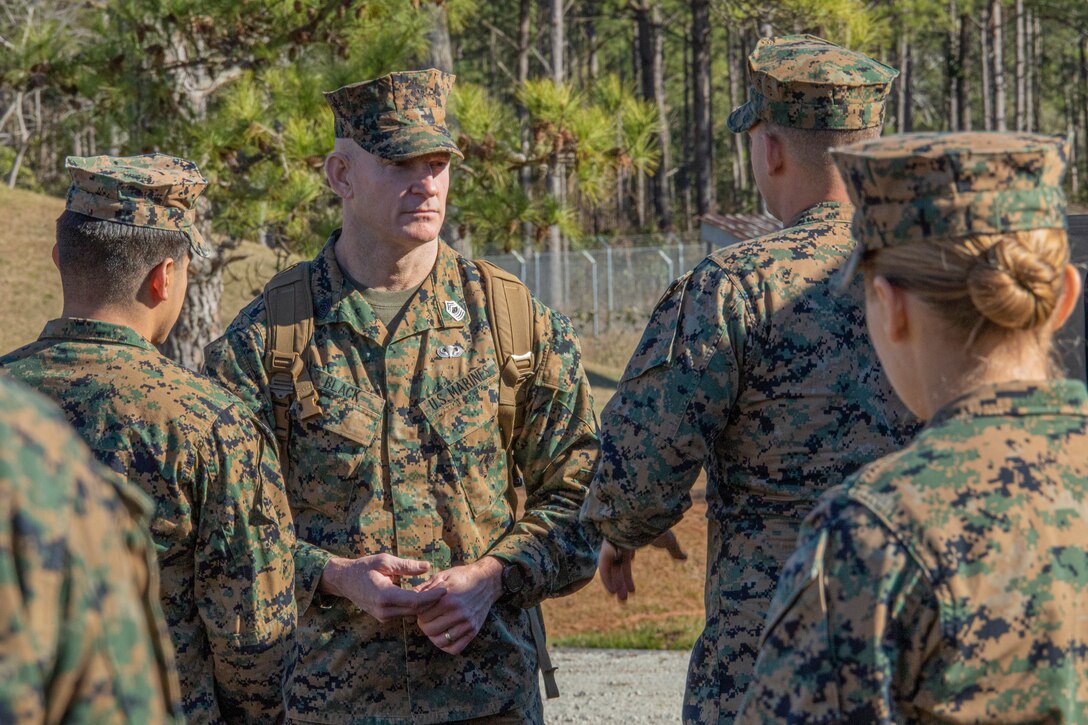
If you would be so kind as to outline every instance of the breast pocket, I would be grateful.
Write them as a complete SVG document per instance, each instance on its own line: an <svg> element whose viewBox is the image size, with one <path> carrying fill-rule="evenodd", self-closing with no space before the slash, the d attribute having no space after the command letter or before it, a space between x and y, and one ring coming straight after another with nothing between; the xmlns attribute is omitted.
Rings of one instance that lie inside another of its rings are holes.
<svg viewBox="0 0 1088 725"><path fill-rule="evenodd" d="M439 499L445 491L446 506L456 508L456 502L449 499L450 492L459 492L467 504L469 515L474 519L489 511L506 490L506 470L497 419L498 377L495 362L489 360L486 364L472 370L463 378L453 381L420 403L420 407L430 427L430 436L424 448L429 458L432 482L440 488Z"/></svg>
<svg viewBox="0 0 1088 725"><path fill-rule="evenodd" d="M381 483L360 479L360 470L369 457L378 455L372 449L383 417L385 401L380 397L319 370L313 370L311 374L318 393L322 414L303 421L294 420L291 437L291 470L287 483L291 506L294 511L314 510L332 517L344 516L358 495L367 495L371 486Z"/></svg>

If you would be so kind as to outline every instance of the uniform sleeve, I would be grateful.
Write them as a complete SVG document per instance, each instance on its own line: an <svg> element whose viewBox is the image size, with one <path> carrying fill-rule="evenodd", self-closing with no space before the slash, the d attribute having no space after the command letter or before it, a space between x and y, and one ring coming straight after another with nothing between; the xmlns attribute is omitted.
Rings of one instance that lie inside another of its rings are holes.
<svg viewBox="0 0 1088 725"><path fill-rule="evenodd" d="M183 722L177 676L149 562L153 546L146 525L150 502L98 464L59 415L0 382L0 582L0 722Z"/></svg>
<svg viewBox="0 0 1088 725"><path fill-rule="evenodd" d="M918 564L868 509L850 501L833 488L806 522L797 549L782 572L758 656L754 678L746 694L736 723L829 722L891 723L897 720L895 700L914 691L928 653L935 652L940 640L939 608L933 591Z"/></svg>
<svg viewBox="0 0 1088 725"><path fill-rule="evenodd" d="M657 305L613 398L603 412L601 430L601 459L582 513L582 519L598 527L605 537L621 547L636 548L647 544L678 521L691 504L690 490L705 459L727 423L739 389L750 324L746 296L717 264L706 260L691 273L673 284Z"/></svg>
<svg viewBox="0 0 1088 725"><path fill-rule="evenodd" d="M209 344L205 350L204 373L239 397L250 411L271 430L275 430L275 416L268 387L268 377L262 361L264 348L263 329L263 310L258 307L243 311L223 336ZM318 588L324 568L332 554L308 542L298 539L295 543L294 556L295 578L295 597L299 615L308 609Z"/></svg>
<svg viewBox="0 0 1088 725"><path fill-rule="evenodd" d="M253 422L246 411L233 406L222 413L215 426L215 461L208 466L195 555L195 601L207 634L213 662L216 694L223 717L251 722L274 722L284 711L284 691L293 663L296 611L293 587L294 565L293 560L294 532L274 444Z"/></svg>
<svg viewBox="0 0 1088 725"><path fill-rule="evenodd" d="M526 497L524 515L489 553L504 561L520 563L527 582L515 604L528 607L548 597L569 593L592 578L596 567L597 537L577 519L598 455L597 425L576 335L568 319L535 302L539 361L531 389L523 428L512 448L513 459L524 477Z"/></svg>

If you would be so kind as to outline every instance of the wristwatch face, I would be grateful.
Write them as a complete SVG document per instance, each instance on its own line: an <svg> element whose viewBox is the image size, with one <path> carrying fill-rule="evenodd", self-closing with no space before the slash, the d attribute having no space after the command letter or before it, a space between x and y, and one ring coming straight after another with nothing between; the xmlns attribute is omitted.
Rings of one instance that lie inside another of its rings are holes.
<svg viewBox="0 0 1088 725"><path fill-rule="evenodd" d="M520 567L516 564L508 564L504 566L502 573L502 584L504 592L508 594L515 594L521 591L524 585L524 578Z"/></svg>

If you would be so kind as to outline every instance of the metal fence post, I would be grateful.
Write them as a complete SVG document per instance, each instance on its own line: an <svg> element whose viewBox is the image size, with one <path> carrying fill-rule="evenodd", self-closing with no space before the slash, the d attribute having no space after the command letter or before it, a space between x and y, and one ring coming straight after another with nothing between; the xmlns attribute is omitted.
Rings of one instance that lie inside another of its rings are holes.
<svg viewBox="0 0 1088 725"><path fill-rule="evenodd" d="M526 271L527 271L525 258L519 253L515 250L512 250L511 253L518 262L520 267L520 272L519 277L522 281L526 281Z"/></svg>
<svg viewBox="0 0 1088 725"><path fill-rule="evenodd" d="M605 283L608 293L608 315L611 315L611 311L616 308L616 299L613 295L613 278L611 278L613 266L611 266L611 244L605 244Z"/></svg>
<svg viewBox="0 0 1088 725"><path fill-rule="evenodd" d="M586 250L581 250L582 255L588 260L591 266L592 284L593 326L593 333L595 337L599 335L599 285L597 275L597 263L594 257Z"/></svg>
<svg viewBox="0 0 1088 725"><path fill-rule="evenodd" d="M533 250L534 268L534 290L538 296L542 296L543 289L542 291L540 284L540 254L539 250ZM546 304L550 304L549 300Z"/></svg>
<svg viewBox="0 0 1088 725"><path fill-rule="evenodd" d="M669 286L676 277L674 270L674 263L670 256L661 249L657 249L657 253L666 263L668 271L668 278L662 288L663 290Z"/></svg>

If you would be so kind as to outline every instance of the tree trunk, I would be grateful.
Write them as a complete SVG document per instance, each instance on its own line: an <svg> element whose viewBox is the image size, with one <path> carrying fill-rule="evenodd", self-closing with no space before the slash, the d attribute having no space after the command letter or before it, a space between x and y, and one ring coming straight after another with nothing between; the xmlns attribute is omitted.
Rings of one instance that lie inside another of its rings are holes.
<svg viewBox="0 0 1088 725"><path fill-rule="evenodd" d="M159 348L164 354L190 369L199 369L203 362L203 348L221 334L219 310L223 288L223 272L235 244L213 245L213 256L209 258L193 258L189 270L189 282L180 318L168 338ZM176 91L180 96L177 107L190 109L195 120L205 119L209 97L214 90L241 72L239 68L221 68L215 75L202 65L190 63L190 52L198 55L199 49L192 49L185 41L178 39L171 52L175 57L170 60L178 65ZM212 215L212 205L204 195L198 199L196 205L197 219L207 228L202 228L205 238L211 239L209 220Z"/></svg>
<svg viewBox="0 0 1088 725"><path fill-rule="evenodd" d="M746 92L743 84L745 67L744 36L738 30L730 29L727 35L729 46L726 50L726 57L729 61L729 108L733 109L740 106ZM749 187L747 148L744 144L746 134L732 134L733 152L733 206L738 208Z"/></svg>
<svg viewBox="0 0 1088 725"><path fill-rule="evenodd" d="M1016 55L1015 68L1015 127L1017 131L1025 131L1027 127L1027 56L1026 21L1023 0L1016 0L1015 5L1016 20L1015 24L1016 30L1015 51Z"/></svg>
<svg viewBox="0 0 1088 725"><path fill-rule="evenodd" d="M449 29L447 9L445 3L437 3L428 6L426 11L429 16L429 27L426 33L428 48L424 61L427 67L432 67L447 73L453 73L453 55L451 38Z"/></svg>
<svg viewBox="0 0 1088 725"><path fill-rule="evenodd" d="M957 128L961 131L971 131L972 124L970 90L967 75L967 70L970 66L970 30L971 20L968 14L960 14L959 19L959 36L958 61L959 83L957 89L958 98L957 103L959 115L957 119Z"/></svg>
<svg viewBox="0 0 1088 725"><path fill-rule="evenodd" d="M1035 111L1036 99L1035 91L1036 87L1036 65L1039 61L1035 33L1035 19L1034 12L1030 9L1026 9L1026 16L1027 57L1026 66L1025 97L1025 130L1032 131L1037 128Z"/></svg>
<svg viewBox="0 0 1088 725"><path fill-rule="evenodd" d="M222 330L218 313L223 290L223 271L228 259L228 250L221 246L215 246L213 256L209 258L193 256L189 269L189 282L185 301L179 318L167 339L159 347L160 352L187 368L198 371L202 365L204 347L219 336Z"/></svg>
<svg viewBox="0 0 1088 725"><path fill-rule="evenodd" d="M1007 131L1006 84L1004 64L1003 19L1003 8L1001 0L991 0L991 24L993 35L991 51L993 60L992 77L994 87L993 104L994 119L993 128L998 131Z"/></svg>
<svg viewBox="0 0 1088 725"><path fill-rule="evenodd" d="M30 132L27 128L24 113L24 101L25 95L21 90L15 93L15 99L12 106L14 110L9 112L13 114L18 124L18 149L7 179L7 184L10 189L15 187L22 162L29 145ZM16 136L13 131L12 138Z"/></svg>
<svg viewBox="0 0 1088 725"><path fill-rule="evenodd" d="M912 47L906 29L901 32L899 40L899 59L901 75L899 81L897 112L897 128L899 133L908 133L912 131L913 122L912 103L913 60Z"/></svg>
<svg viewBox="0 0 1088 725"><path fill-rule="evenodd" d="M680 139L681 157L675 181L675 190L680 202L680 214L686 225L690 228L692 213L691 202L691 191L694 168L691 97L692 93L692 70L690 26L688 26L681 35L682 43L682 108L680 126Z"/></svg>
<svg viewBox="0 0 1088 725"><path fill-rule="evenodd" d="M428 48L419 61L424 68L434 68L447 73L453 73L453 55L446 8L444 4L427 6L429 27L426 33ZM473 249L470 235L462 233L456 213L448 213L441 232L441 238L460 254L469 258L473 257ZM456 212L456 207L452 205L449 211ZM451 116L450 121L456 122Z"/></svg>
<svg viewBox="0 0 1088 725"><path fill-rule="evenodd" d="M949 0L948 12L950 23L944 39L945 82L944 86L945 98L945 113L947 120L946 128L950 131L957 131L959 118L959 86L962 81L962 74L958 64L958 37L953 23L958 16L956 0Z"/></svg>
<svg viewBox="0 0 1088 725"><path fill-rule="evenodd" d="M601 75L601 59L597 50L597 25L592 16L585 20L585 40L589 47L585 49L588 56L586 63L589 67L590 83L596 83L597 76Z"/></svg>
<svg viewBox="0 0 1088 725"><path fill-rule="evenodd" d="M646 228L646 174L642 172L637 172L637 200L636 204L637 224L639 232L645 232Z"/></svg>
<svg viewBox="0 0 1088 725"><path fill-rule="evenodd" d="M28 149L27 143L22 143L19 147L12 165L7 182L8 188L14 188L16 184L23 160Z"/></svg>
<svg viewBox="0 0 1088 725"><path fill-rule="evenodd" d="M990 46L991 42L991 16L990 5L982 8L982 20L980 34L980 57L983 115L984 129L991 132L994 128L993 97L993 88L991 80L991 73L992 63Z"/></svg>
<svg viewBox="0 0 1088 725"><path fill-rule="evenodd" d="M1079 107L1081 118L1079 125L1079 134L1082 146L1078 155L1082 166L1084 179L1088 179L1088 32L1082 32L1079 41L1079 65L1080 103ZM1074 120L1077 115L1074 111Z"/></svg>
<svg viewBox="0 0 1088 725"><path fill-rule="evenodd" d="M641 88L643 99L655 105L658 111L658 140L661 153L660 162L654 174L651 190L658 230L667 231L672 227L671 203L669 191L669 172L671 165L670 139L664 83L664 38L662 30L659 4L651 0L645 0L633 9L638 27Z"/></svg>
<svg viewBox="0 0 1088 725"><path fill-rule="evenodd" d="M1079 196L1080 188L1079 155L1079 137L1075 94L1070 85L1066 84L1063 90L1067 131L1068 136L1073 139L1072 148L1072 156L1069 160L1069 177L1072 197Z"/></svg>
<svg viewBox="0 0 1088 725"><path fill-rule="evenodd" d="M531 45L531 20L534 0L520 0L517 46L517 70L519 86L523 86L529 77L529 65ZM520 140L523 157L528 157L531 141L527 109L519 102L517 110L521 136ZM522 190L528 198L532 198L533 173L530 165L526 164L519 169L519 179ZM522 223L522 243L523 251L527 252L533 245L534 238L532 224L526 221Z"/></svg>
<svg viewBox="0 0 1088 725"><path fill-rule="evenodd" d="M693 150L694 154L696 199L696 213L701 216L708 213L715 207L715 186L713 178L713 135L711 125L711 79L709 0L692 0L692 61L694 136ZM731 68L730 73L731 88L736 81Z"/></svg>
<svg viewBox="0 0 1088 725"><path fill-rule="evenodd" d="M1041 20L1037 13L1033 13L1033 30L1032 34L1033 54L1032 72L1033 78L1033 89L1032 93L1033 107L1031 119L1032 128L1036 130L1041 128L1040 118L1042 105L1042 75L1041 70L1044 64L1041 25Z"/></svg>
<svg viewBox="0 0 1088 725"><path fill-rule="evenodd" d="M441 239L461 255L470 259L474 257L474 251L471 234L468 230L452 220L457 214L447 214L447 220L441 231ZM456 212L456 207L448 204L448 211ZM505 242L504 246L510 246L510 242Z"/></svg>
<svg viewBox="0 0 1088 725"><path fill-rule="evenodd" d="M565 81L564 52L564 0L550 0L551 16L551 38L552 52L551 56L553 80L557 86L561 86ZM563 289L562 240L561 231L558 224L552 224L549 230L549 249L551 253L550 268L550 289L552 294L548 304L556 309L564 309ZM563 197L565 170L563 164L559 162L558 158L554 158L550 172L549 183L550 191L556 204L560 204Z"/></svg>

